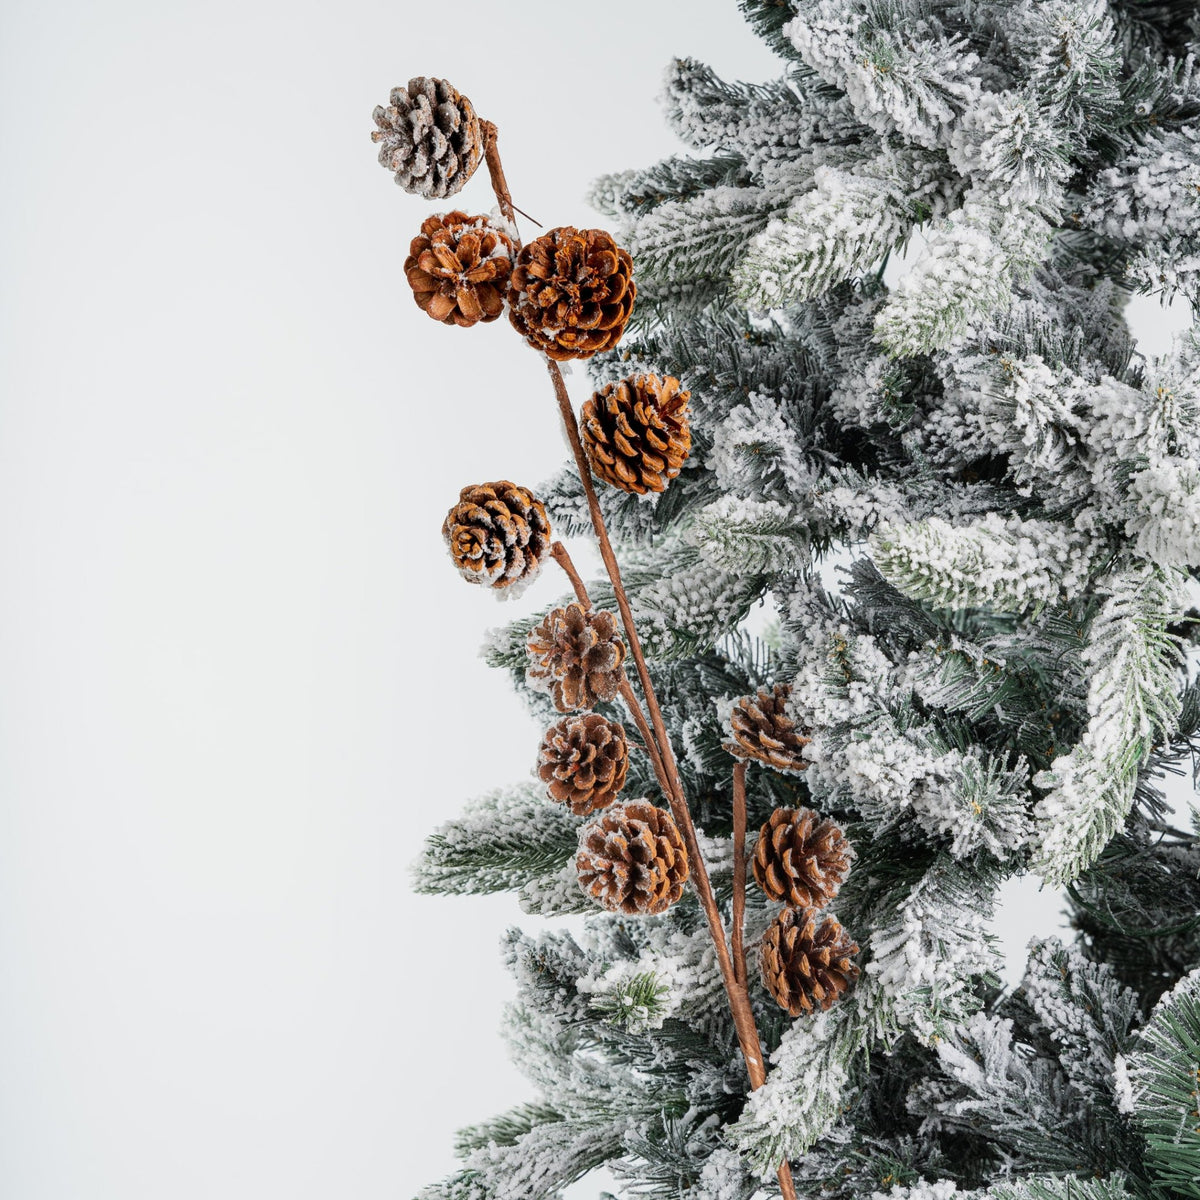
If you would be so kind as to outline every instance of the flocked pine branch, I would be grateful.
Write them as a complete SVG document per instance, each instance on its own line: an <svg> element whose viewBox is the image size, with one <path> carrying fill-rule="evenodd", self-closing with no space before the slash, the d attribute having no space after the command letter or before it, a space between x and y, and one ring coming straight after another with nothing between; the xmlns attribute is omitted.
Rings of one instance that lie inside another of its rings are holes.
<svg viewBox="0 0 1200 1200"><path fill-rule="evenodd" d="M1179 656L1178 643L1167 627L1181 611L1178 580L1162 570L1141 564L1110 575L1098 585L1109 594L1092 622L1084 657L1092 674L1088 696L1089 723L1078 745L1058 757L1034 781L1046 791L1035 811L1039 827L1035 865L1047 882L1060 883L1073 879L1092 862L1123 823L1132 805L1139 771L1154 744L1173 730L1181 708L1175 674Z"/></svg>

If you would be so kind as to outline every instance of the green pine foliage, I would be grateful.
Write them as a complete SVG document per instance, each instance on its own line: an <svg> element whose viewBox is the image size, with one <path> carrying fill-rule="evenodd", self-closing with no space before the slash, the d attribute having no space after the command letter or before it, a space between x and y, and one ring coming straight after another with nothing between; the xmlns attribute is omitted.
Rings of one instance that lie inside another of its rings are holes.
<svg viewBox="0 0 1200 1200"><path fill-rule="evenodd" d="M1196 1098L1200 1079L1200 973L1192 972L1159 1002L1139 1037L1137 1047L1130 1055L1126 1067L1130 1092L1125 1101L1146 1141L1146 1162L1156 1184L1174 1194L1189 1197L1200 1197L1200 1107Z"/></svg>

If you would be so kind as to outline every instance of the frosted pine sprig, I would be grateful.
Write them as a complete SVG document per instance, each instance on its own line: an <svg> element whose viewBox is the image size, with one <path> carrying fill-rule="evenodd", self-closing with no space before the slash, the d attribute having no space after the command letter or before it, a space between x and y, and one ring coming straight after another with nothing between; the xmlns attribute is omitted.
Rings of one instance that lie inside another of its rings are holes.
<svg viewBox="0 0 1200 1200"><path fill-rule="evenodd" d="M1060 523L991 514L973 523L956 528L938 517L907 526L886 526L871 539L871 555L883 576L905 594L938 607L988 607L997 611L1017 612L1038 604L1053 603L1076 592L1086 582L1099 547L1093 538Z"/></svg>
<svg viewBox="0 0 1200 1200"><path fill-rule="evenodd" d="M1156 740L1173 732L1181 706L1175 675L1180 648L1166 628L1184 609L1178 576L1140 562L1115 572L1097 585L1109 595L1090 626L1084 658L1090 677L1088 696L1089 722L1078 745L1058 757L1033 780L1046 793L1037 806L1038 840L1034 866L1048 883L1059 884L1071 881L1094 860L1127 817L1132 806L1138 771Z"/></svg>

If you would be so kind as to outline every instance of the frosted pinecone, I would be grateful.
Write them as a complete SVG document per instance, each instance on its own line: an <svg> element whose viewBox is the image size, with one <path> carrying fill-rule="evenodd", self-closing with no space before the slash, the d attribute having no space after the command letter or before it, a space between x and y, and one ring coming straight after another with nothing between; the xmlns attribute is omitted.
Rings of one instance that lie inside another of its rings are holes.
<svg viewBox="0 0 1200 1200"><path fill-rule="evenodd" d="M371 133L372 140L380 144L379 163L395 173L396 182L407 191L435 200L458 193L475 171L483 155L483 134L480 122L469 99L458 92L448 81L429 77L415 77L405 87L391 90L388 107L377 106L372 115L378 128Z"/></svg>

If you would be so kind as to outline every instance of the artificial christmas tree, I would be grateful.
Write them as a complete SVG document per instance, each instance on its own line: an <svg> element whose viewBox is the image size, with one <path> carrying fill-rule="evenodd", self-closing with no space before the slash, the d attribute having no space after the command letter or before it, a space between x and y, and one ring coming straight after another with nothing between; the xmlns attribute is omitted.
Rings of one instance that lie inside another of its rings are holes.
<svg viewBox="0 0 1200 1200"><path fill-rule="evenodd" d="M431 836L417 873L421 889L448 892L516 890L530 915L587 919L511 936L505 951L520 988L508 1034L542 1098L462 1134L463 1169L426 1195L471 1200L549 1197L604 1164L622 1194L717 1200L766 1196L1116 1200L1200 1195L1200 819L1176 823L1155 780L1199 749L1200 691L1190 669L1200 538L1200 341L1189 333L1162 359L1140 356L1122 312L1134 288L1193 305L1200 297L1200 77L1193 66L1200 21L1193 5L1092 0L944 3L933 0L742 0L747 18L783 59L779 81L734 86L687 59L668 71L667 116L693 153L601 180L593 195L613 232L553 230L519 252L508 297L513 326L545 355L575 462L538 491L559 535L596 535L608 579L584 583L556 545L575 597L493 635L486 652L549 724L553 703L632 723L626 791L643 799L600 809L582 835L620 912L598 912L575 873L582 819L531 784L489 796ZM634 376L673 377L690 393L690 454L663 491L595 487L558 358L588 357L597 388ZM1020 986L1001 988L993 914L1000 885L1022 874L1064 889L1076 938L1034 942ZM839 828L854 858L816 908L792 906L787 836L759 851L745 831L806 808ZM670 861L681 893L662 912L626 908L620 880ZM488 170L505 220L514 215L492 138ZM774 890L746 887L749 855ZM650 819L621 827L630 804ZM746 622L763 601L774 620Z"/></svg>

